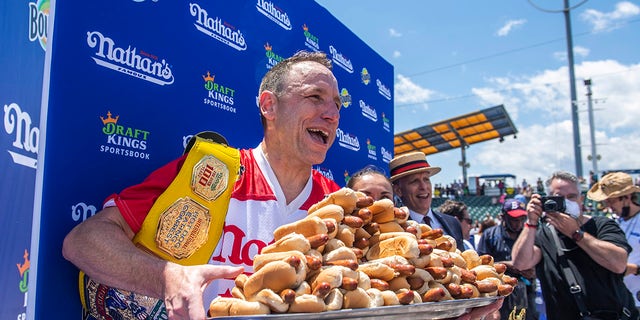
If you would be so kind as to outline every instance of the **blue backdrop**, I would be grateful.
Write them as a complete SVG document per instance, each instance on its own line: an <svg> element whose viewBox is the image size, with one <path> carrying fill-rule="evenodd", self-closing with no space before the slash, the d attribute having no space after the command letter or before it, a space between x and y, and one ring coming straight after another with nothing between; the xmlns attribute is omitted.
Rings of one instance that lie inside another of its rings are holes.
<svg viewBox="0 0 640 320"><path fill-rule="evenodd" d="M15 143L16 131L7 130L7 109L5 105L5 132L2 142L5 149L36 157L27 146L40 144L35 187L33 183L34 168L14 163L8 155L0 160L9 172L3 172L1 197L18 198L23 208L13 208L3 215L0 231L20 234L3 254L3 268L11 268L0 276L11 278L7 288L17 288L3 300L12 303L11 319L24 308L25 295L18 289L21 279L15 263L22 263L28 237L31 207L34 202L31 280L27 306L30 318L44 318L51 314L81 316L77 288L77 269L60 256L62 239L71 228L100 210L105 197L141 180L154 169L180 155L190 135L205 130L215 130L225 135L233 146L240 148L255 147L263 137L256 101L259 82L264 73L278 61L301 49L325 51L332 60L343 102L338 137L329 152L326 163L314 167L343 186L349 174L370 163L386 169L393 154L393 67L314 1L191 1L130 0L111 2L87 2L51 1L51 13L42 14L39 20L49 24L48 47L43 69L43 51L36 42L24 38L25 30L2 30L3 43L5 33L18 37L20 45L13 54L2 51L2 67L12 68L20 81L3 82L0 97L6 105L16 102L21 107L15 113L30 115L31 122L21 146ZM3 1L2 18L11 17L24 29L35 24L25 22L26 4L5 10ZM41 135L37 135L40 88L43 93ZM23 61L22 52L31 52L33 61ZM20 185L21 195L14 181L30 181ZM29 221L17 221L18 212ZM21 226L12 230L11 224Z"/></svg>

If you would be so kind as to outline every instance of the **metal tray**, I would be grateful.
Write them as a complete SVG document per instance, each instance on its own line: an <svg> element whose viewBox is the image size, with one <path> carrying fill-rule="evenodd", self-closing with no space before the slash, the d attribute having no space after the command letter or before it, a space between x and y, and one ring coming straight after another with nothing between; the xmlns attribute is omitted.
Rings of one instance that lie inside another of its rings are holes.
<svg viewBox="0 0 640 320"><path fill-rule="evenodd" d="M233 316L210 318L209 319L257 320L290 319L320 319L324 320L333 319L397 319L401 320L414 319L442 319L460 316L470 311L471 308L485 306L502 297L485 297L481 298L465 299L423 303L408 305L389 306L373 308L359 309L347 309L317 313L295 313L279 314L244 316Z"/></svg>

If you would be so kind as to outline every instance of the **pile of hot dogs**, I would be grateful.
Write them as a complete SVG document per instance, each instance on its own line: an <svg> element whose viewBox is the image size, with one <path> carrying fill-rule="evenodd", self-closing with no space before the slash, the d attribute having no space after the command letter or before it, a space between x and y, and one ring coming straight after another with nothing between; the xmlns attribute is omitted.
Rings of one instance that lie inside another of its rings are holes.
<svg viewBox="0 0 640 320"><path fill-rule="evenodd" d="M506 265L493 261L490 255L479 256L474 250L459 251L453 238L443 234L442 229L431 229L428 225L409 220L407 208L395 208L391 200L375 201L361 193L344 187L311 207L306 218L280 227L274 231L274 242L254 257L254 273L249 276L242 274L236 278L231 298L218 297L210 303L209 317L278 313L319 312L343 309L366 308L447 300L510 295L518 279L505 275Z"/></svg>

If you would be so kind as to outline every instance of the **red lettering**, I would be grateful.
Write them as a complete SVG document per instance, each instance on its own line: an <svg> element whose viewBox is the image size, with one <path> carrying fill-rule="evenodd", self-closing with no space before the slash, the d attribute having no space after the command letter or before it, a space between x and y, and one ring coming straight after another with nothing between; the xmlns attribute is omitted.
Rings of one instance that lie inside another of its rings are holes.
<svg viewBox="0 0 640 320"><path fill-rule="evenodd" d="M231 252L224 252L224 250L220 250L220 253L211 260L223 263L227 262L227 258L231 264L242 265L253 266L253 257L261 251L267 244L261 240L255 239L250 240L244 243L246 235L241 229L234 225L225 225L221 242L232 241L232 247Z"/></svg>
<svg viewBox="0 0 640 320"><path fill-rule="evenodd" d="M208 181L212 175L213 171L213 167L209 165L206 165L199 180L199 184L203 186L206 186L208 183Z"/></svg>
<svg viewBox="0 0 640 320"><path fill-rule="evenodd" d="M248 242L243 246L242 251L242 258L245 264L248 265L253 266L253 257L257 254L261 252L261 251L266 245L263 241L256 239L255 239ZM253 244L254 245L256 246L256 250L252 252L250 250Z"/></svg>

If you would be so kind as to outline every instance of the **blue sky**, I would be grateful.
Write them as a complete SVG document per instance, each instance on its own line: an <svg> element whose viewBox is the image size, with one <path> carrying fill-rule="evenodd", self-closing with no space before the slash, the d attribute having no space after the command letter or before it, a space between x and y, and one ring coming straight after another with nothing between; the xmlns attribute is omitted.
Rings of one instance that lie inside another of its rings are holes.
<svg viewBox="0 0 640 320"><path fill-rule="evenodd" d="M516 174L518 183L524 179L531 182L556 170L576 171L575 165L565 22L562 0L442 1L402 0L392 2L372 0L315 0L394 66L394 125L396 133L503 103L518 131L517 140L510 136L501 144L496 140L474 145L467 149L468 175L507 173ZM591 153L591 142L585 79L592 79L592 90L596 153L602 157L597 164L598 170L640 169L640 0L626 1L572 1L571 21L583 172L586 177L593 166L587 158ZM428 156L431 165L443 167L442 172L432 178L433 183L449 183L462 177L460 148Z"/></svg>

